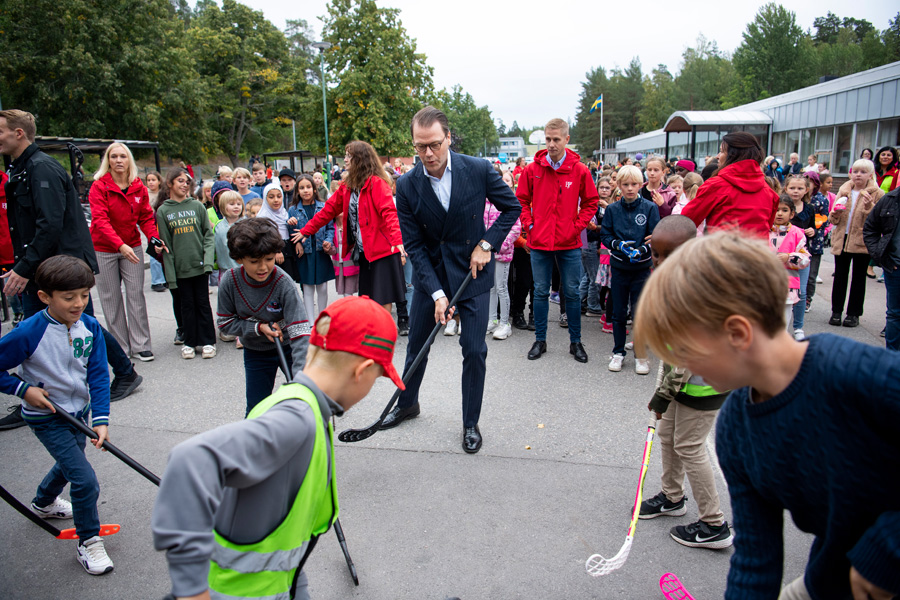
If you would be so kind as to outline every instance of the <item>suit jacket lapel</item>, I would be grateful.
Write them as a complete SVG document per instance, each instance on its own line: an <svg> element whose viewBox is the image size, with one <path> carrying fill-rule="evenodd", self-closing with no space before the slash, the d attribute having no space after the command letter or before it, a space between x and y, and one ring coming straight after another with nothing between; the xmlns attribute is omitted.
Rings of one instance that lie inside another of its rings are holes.
<svg viewBox="0 0 900 600"><path fill-rule="evenodd" d="M434 214L440 222L444 222L448 214L444 210L432 187L430 180L425 172L424 166L420 162L417 168L421 172L411 174L416 175L415 179L420 199L422 205L428 208L430 212Z"/></svg>
<svg viewBox="0 0 900 600"><path fill-rule="evenodd" d="M463 205L467 199L468 191L467 182L465 178L465 164L459 155L454 152L451 165L451 194L449 207L444 224L444 234L449 223L457 220L463 209Z"/></svg>

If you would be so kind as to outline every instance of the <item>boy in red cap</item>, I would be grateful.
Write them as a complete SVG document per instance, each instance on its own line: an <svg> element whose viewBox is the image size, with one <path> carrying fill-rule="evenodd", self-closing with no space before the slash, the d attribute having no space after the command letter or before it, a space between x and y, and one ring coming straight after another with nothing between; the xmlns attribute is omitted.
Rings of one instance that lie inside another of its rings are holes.
<svg viewBox="0 0 900 600"><path fill-rule="evenodd" d="M321 312L312 331L306 365L302 373L253 408L246 420L217 428L185 441L174 448L160 486L153 513L152 522L155 549L166 551L174 598L309 598L306 576L302 569L319 536L328 530L338 516L338 498L333 473L333 431L329 417L342 414L366 396L378 377L387 376L401 389L405 388L392 362L398 331L389 313L365 296L341 298Z"/></svg>

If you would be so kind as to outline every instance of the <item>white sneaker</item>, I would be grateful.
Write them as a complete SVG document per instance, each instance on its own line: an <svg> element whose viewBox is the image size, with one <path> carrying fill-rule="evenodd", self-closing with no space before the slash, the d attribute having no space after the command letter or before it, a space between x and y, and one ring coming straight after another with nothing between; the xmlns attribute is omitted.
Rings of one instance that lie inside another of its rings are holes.
<svg viewBox="0 0 900 600"><path fill-rule="evenodd" d="M635 358L635 370L636 374L643 375L649 374L650 370L649 359L643 358Z"/></svg>
<svg viewBox="0 0 900 600"><path fill-rule="evenodd" d="M458 329L458 325L455 319L450 319L445 327L444 332L443 330L443 335L448 336L452 336L457 334Z"/></svg>
<svg viewBox="0 0 900 600"><path fill-rule="evenodd" d="M805 334L803 330L801 329L795 329L793 332L794 339L798 341L799 341L805 338Z"/></svg>
<svg viewBox="0 0 900 600"><path fill-rule="evenodd" d="M34 512L44 519L70 519L73 515L71 503L63 498L58 497L51 503L44 507L39 507L32 502L31 506Z"/></svg>
<svg viewBox="0 0 900 600"><path fill-rule="evenodd" d="M77 559L88 573L94 575L102 575L113 571L114 567L113 563L106 552L103 540L100 536L94 536L86 540L78 542L76 549L77 553Z"/></svg>
<svg viewBox="0 0 900 600"><path fill-rule="evenodd" d="M202 359L210 359L216 357L216 347L212 345L205 345L202 349Z"/></svg>
<svg viewBox="0 0 900 600"><path fill-rule="evenodd" d="M624 347L626 351L627 350L633 350L634 346L634 343L632 342L627 342Z"/></svg>
<svg viewBox="0 0 900 600"><path fill-rule="evenodd" d="M193 347L187 346L182 347L182 359L193 359L195 356L195 351Z"/></svg>
<svg viewBox="0 0 900 600"><path fill-rule="evenodd" d="M618 372L622 370L622 368L624 357L623 355L613 354L608 367L609 371Z"/></svg>
<svg viewBox="0 0 900 600"><path fill-rule="evenodd" d="M236 336L223 333L221 330L218 335L219 339L223 341L224 342L231 342L235 340Z"/></svg>
<svg viewBox="0 0 900 600"><path fill-rule="evenodd" d="M816 278L816 282L817 284L821 284L824 283L821 277L817 276Z"/></svg>
<svg viewBox="0 0 900 600"><path fill-rule="evenodd" d="M489 322L486 332L486 335L491 333L497 329L500 325L499 320L493 320Z"/></svg>
<svg viewBox="0 0 900 600"><path fill-rule="evenodd" d="M511 336L512 329L510 323L502 323L493 333L493 339L498 340L504 340Z"/></svg>

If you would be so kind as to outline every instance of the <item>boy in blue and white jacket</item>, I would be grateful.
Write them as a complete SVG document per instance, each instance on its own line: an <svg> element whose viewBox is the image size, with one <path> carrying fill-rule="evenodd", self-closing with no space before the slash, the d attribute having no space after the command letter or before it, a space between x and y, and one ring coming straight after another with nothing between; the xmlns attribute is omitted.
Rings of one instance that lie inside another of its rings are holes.
<svg viewBox="0 0 900 600"><path fill-rule="evenodd" d="M99 488L96 476L84 453L86 436L64 421L54 416L55 409L46 398L51 399L67 412L84 421L90 412L91 425L99 438L91 442L99 449L108 436L109 410L109 377L103 332L97 320L84 314L94 282L94 275L86 263L73 257L61 255L45 260L34 275L39 297L48 307L24 321L0 341L0 392L21 397L23 418L56 462L39 486L32 502L32 509L43 518L73 518L78 537L77 558L89 574L100 575L113 571L113 563L106 554L100 531L97 503ZM58 497L67 483L71 483L70 492L72 503ZM19 378L6 372L19 366Z"/></svg>

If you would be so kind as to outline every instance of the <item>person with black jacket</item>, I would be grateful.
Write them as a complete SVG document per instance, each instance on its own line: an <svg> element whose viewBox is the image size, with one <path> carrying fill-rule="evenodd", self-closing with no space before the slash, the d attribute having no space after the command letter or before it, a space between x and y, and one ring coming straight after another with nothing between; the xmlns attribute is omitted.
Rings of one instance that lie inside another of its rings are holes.
<svg viewBox="0 0 900 600"><path fill-rule="evenodd" d="M863 229L863 237L865 245L873 261L882 267L883 271L887 302L886 324L884 334L887 349L900 350L900 271L900 229L897 224L900 219L900 187L887 194L876 203L866 220Z"/></svg>
<svg viewBox="0 0 900 600"><path fill-rule="evenodd" d="M41 151L35 143L36 126L33 114L14 109L0 111L0 153L12 157L6 189L9 226L14 252L15 266L5 276L7 294L22 294L25 319L43 310L44 305L38 297L34 276L41 263L52 256L67 255L80 259L89 265L94 273L98 273L98 265L88 226L73 183L59 163ZM140 385L142 379L135 371L132 363L113 336L103 328L108 358L115 376L110 393L112 402L124 398ZM0 421L0 430L23 426L20 411L16 410ZM84 313L93 316L93 307L90 301Z"/></svg>

